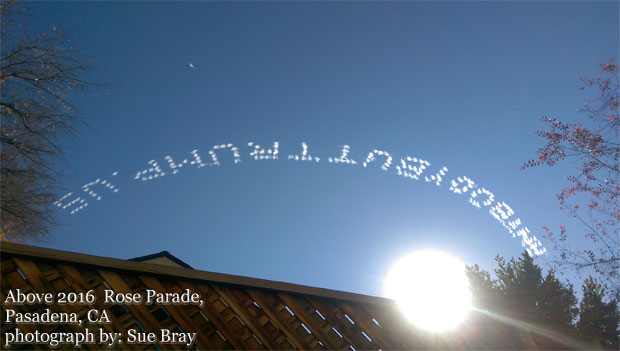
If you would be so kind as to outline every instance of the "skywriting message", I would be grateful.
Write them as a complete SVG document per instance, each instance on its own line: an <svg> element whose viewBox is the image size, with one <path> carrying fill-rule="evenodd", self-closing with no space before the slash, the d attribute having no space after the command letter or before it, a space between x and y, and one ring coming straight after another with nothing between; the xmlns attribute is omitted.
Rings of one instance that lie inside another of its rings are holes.
<svg viewBox="0 0 620 351"><path fill-rule="evenodd" d="M496 200L493 193L466 176L456 176L451 178L447 185L442 185L448 173L448 167L432 168L429 161L413 156L395 157L388 151L374 149L368 152L366 158L355 160L350 155L350 145L345 145L333 156L327 157L327 163L346 166L366 168L372 166L377 167L386 172L391 172L414 181L424 181L440 188L446 188L452 193L466 197L471 205L479 209L487 209L490 215L502 225L513 238L519 237L522 245L530 255L540 255L547 252L540 241L530 231L515 214L514 210L504 201ZM221 167L220 159L226 157L232 158L234 165L241 164L242 158L239 147L231 143L215 145L203 153L204 159L197 148L189 152L189 156L176 159L169 155L164 157L161 163L154 159L147 162L147 167L132 174L133 181L150 182L162 177L178 175L183 169L191 168ZM53 204L73 215L86 209L91 201L99 201L103 199L103 194L116 194L120 189L113 183L120 171L115 171L108 177L95 179L83 185L81 191L67 193ZM263 147L253 142L247 142L248 156L256 161L271 160L284 160L288 162L309 162L317 164L326 160L309 153L309 148L306 142L302 142L300 153L280 158L280 143L275 141L271 147Z"/></svg>

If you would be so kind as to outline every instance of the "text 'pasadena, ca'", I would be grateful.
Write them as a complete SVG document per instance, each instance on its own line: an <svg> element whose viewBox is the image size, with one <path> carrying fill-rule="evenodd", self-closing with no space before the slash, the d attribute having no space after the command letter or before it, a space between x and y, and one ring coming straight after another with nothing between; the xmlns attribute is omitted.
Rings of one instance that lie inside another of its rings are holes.
<svg viewBox="0 0 620 351"><path fill-rule="evenodd" d="M97 291L57 293L24 292L19 289L9 290L3 303L4 312L3 324L19 324L16 328L3 333L3 347L20 344L41 344L56 347L62 344L70 344L78 348L83 344L97 344L110 346L126 344L149 344L153 343L193 345L197 336L196 332L179 332L163 329L152 331L142 329L129 329L126 333L111 331L112 316L105 306L120 304L130 314L132 305L196 305L203 308L204 302L199 293L186 289L182 293L170 292L158 292L149 288L142 292L120 293L110 289L103 289L103 296L97 296ZM42 332L37 329L36 324L63 324L72 326L72 332ZM47 305L43 311L35 312L21 312L21 305ZM72 309L66 308L66 305L82 305L88 308L86 313Z"/></svg>

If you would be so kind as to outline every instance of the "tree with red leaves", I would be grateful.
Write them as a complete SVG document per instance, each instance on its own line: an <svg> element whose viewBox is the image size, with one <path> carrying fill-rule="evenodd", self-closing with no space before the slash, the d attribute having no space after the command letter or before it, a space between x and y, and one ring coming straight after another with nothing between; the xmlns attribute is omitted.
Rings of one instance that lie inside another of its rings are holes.
<svg viewBox="0 0 620 351"><path fill-rule="evenodd" d="M619 67L612 60L601 64L602 77L592 78L580 77L583 84L580 90L588 88L597 90L596 98L586 103L580 111L588 115L587 123L565 123L549 117L542 117L542 122L547 125L547 129L535 132L547 142L537 153L539 158L525 162L521 169L544 165L552 166L561 161L571 160L579 163L579 167L566 179L570 182L557 196L561 208L584 225L586 237L594 243L592 248L576 248L570 245L567 240L568 235L565 226L561 226L558 237L548 227L543 227L545 237L551 240L559 257L554 262L558 268L571 268L577 271L588 270L599 276L616 296L620 295L620 242L619 238L620 204L620 119L619 112L620 100L619 96L620 90Z"/></svg>

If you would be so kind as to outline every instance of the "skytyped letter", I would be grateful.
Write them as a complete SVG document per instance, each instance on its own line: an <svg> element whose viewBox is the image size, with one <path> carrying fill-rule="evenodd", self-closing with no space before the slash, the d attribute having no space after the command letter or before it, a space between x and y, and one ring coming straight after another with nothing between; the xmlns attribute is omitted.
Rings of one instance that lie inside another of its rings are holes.
<svg viewBox="0 0 620 351"><path fill-rule="evenodd" d="M342 150L341 151L341 155L338 157L329 157L328 160L331 163L344 163L354 165L358 163L355 160L347 158L350 151L350 149L349 145L344 145Z"/></svg>
<svg viewBox="0 0 620 351"><path fill-rule="evenodd" d="M429 162L424 160L413 157L407 156L406 160L401 158L401 165L397 165L396 168L398 175L417 180L422 173L430 164ZM407 163L412 161L414 164Z"/></svg>
<svg viewBox="0 0 620 351"><path fill-rule="evenodd" d="M466 193L469 189L473 189L475 187L475 183L470 179L465 176L461 177L457 177L456 181L454 178L451 182L451 186L450 186L449 190L455 192L453 193L459 194Z"/></svg>
<svg viewBox="0 0 620 351"><path fill-rule="evenodd" d="M295 161L299 160L306 161L310 161L315 160L313 161L319 162L320 158L311 156L312 155L308 155L308 147L306 143L302 141L302 152L301 156L297 155L289 155L288 158L290 160L295 160Z"/></svg>
<svg viewBox="0 0 620 351"><path fill-rule="evenodd" d="M272 149L261 148L259 145L249 141L248 146L252 147L253 145L254 149L250 154L256 160L267 160L271 159L276 160L278 159L279 149L279 144L276 140L273 145Z"/></svg>
<svg viewBox="0 0 620 351"><path fill-rule="evenodd" d="M230 150L233 154L234 163L237 164L241 162L240 156L238 148L231 143L227 143L229 144L222 144L213 146L211 150L208 152L213 162L207 165L212 166L217 166L221 165L217 157L216 150L221 150L230 149Z"/></svg>
<svg viewBox="0 0 620 351"><path fill-rule="evenodd" d="M53 203L55 205L63 209L67 209L73 206L79 206L75 208L71 211L72 215L76 213L84 208L88 206L88 202L87 202L79 196L65 203L63 203L64 200L70 197L74 193L70 192L69 192Z"/></svg>
<svg viewBox="0 0 620 351"><path fill-rule="evenodd" d="M387 171L391 165L392 161L392 157L388 152L384 151L376 150L374 150L368 154L366 161L363 162L363 167L365 167L370 163L376 160L375 155L382 156L386 157L385 158L385 162L381 165L381 169L385 171Z"/></svg>
<svg viewBox="0 0 620 351"><path fill-rule="evenodd" d="M86 184L82 187L84 192L88 193L89 195L93 197L97 200L101 200L101 196L96 193L91 189L96 185L100 184L99 185L103 186L108 189L114 193L118 192L119 190L116 186L106 179L102 180L102 182L99 178ZM118 171L112 172L112 176L116 176L118 173Z"/></svg>

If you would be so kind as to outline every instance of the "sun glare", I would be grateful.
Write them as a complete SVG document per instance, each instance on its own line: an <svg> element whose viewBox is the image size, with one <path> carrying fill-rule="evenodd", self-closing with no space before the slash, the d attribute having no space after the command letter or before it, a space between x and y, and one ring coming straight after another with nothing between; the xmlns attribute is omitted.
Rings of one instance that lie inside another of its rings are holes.
<svg viewBox="0 0 620 351"><path fill-rule="evenodd" d="M415 251L403 257L396 262L389 272L385 280L384 291L386 296L395 300L406 317L416 326L434 332L439 332L452 329L465 319L471 307L471 294L468 280L465 274L465 265L456 258L444 252L432 250Z"/></svg>

